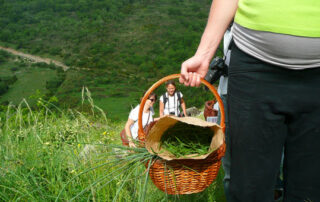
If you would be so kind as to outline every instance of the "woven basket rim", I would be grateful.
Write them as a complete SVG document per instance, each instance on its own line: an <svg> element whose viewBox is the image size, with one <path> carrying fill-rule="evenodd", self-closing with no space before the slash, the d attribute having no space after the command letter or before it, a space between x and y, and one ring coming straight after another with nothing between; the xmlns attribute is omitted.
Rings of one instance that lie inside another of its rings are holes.
<svg viewBox="0 0 320 202"><path fill-rule="evenodd" d="M173 160L186 159L204 159L206 158L220 147L224 142L224 134L222 128L218 125L214 123L207 122L197 118L193 117L181 117L167 116L161 118L156 122L148 133L145 142L145 147L151 154L155 154L164 159L169 161ZM170 127L177 123L177 122L181 122L197 126L204 127L210 127L214 131L214 135L211 141L210 147L210 151L204 155L200 155L194 154L181 157L178 158L170 152L160 148L160 140L164 132Z"/></svg>

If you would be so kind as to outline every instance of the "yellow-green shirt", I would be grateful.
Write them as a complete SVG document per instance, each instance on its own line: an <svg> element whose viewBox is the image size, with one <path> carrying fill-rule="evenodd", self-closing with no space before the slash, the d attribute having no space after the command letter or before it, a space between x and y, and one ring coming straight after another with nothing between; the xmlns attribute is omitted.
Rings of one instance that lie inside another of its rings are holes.
<svg viewBox="0 0 320 202"><path fill-rule="evenodd" d="M254 30L261 31L265 31L283 34L287 34L291 35L307 37L320 37L320 0L239 0L238 9L235 18L235 22L244 27Z"/></svg>

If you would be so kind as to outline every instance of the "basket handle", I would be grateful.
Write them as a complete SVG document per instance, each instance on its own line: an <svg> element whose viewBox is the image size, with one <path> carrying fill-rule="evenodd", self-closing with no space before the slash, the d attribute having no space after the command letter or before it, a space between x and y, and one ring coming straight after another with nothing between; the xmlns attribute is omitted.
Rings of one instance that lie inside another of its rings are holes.
<svg viewBox="0 0 320 202"><path fill-rule="evenodd" d="M169 75L161 79L152 85L145 94L141 101L140 106L138 118L138 136L140 141L144 141L146 135L143 129L142 122L142 115L144 106L151 92L152 92L162 84L167 81L170 80L175 79L180 77L180 74L171 74L173 75ZM208 82L205 79L201 78L201 83L208 87L211 92L213 93L216 98L218 102L220 111L221 113L220 125L222 128L224 132L225 129L225 119L224 108L223 103L219 95L214 87Z"/></svg>

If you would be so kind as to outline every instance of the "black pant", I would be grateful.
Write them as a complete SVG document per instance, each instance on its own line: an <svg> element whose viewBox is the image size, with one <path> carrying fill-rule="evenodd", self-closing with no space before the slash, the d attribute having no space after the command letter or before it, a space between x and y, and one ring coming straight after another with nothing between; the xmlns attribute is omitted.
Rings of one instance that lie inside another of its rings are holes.
<svg viewBox="0 0 320 202"><path fill-rule="evenodd" d="M284 200L289 202L302 201L320 201L320 67L306 70L291 70L269 64L248 55L234 46L231 57L231 63L229 69L228 100L229 133L231 141L231 172L230 187L231 201L255 202L269 202L273 201L275 183L280 163L282 150L284 146L284 189L285 193Z"/></svg>

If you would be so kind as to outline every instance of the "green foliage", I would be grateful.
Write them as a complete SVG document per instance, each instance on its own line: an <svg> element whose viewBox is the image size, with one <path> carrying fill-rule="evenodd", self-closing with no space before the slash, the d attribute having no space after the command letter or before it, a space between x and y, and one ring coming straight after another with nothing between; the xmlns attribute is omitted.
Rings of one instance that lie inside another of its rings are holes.
<svg viewBox="0 0 320 202"><path fill-rule="evenodd" d="M47 94L51 95L54 95L55 93L64 81L66 76L65 72L61 69L63 68L56 68L57 76L58 77L54 77L50 80L46 81L46 89L50 92ZM50 64L51 69L53 69L54 65L52 65Z"/></svg>
<svg viewBox="0 0 320 202"><path fill-rule="evenodd" d="M36 103L29 98L30 96L36 94L37 90L44 94L48 94L48 97L52 97L54 93L50 93L50 91L46 90L46 81L55 80L57 76L54 71L48 68L43 68L45 67L40 68L37 66L29 66L30 63L19 62L13 62L9 61L1 66L0 70L1 74L0 79L4 81L6 85L10 87L10 90L8 91L0 97L0 103L7 101L11 102L17 106L23 99L23 98L27 99L31 106L34 106ZM12 68L17 68L17 71L12 71Z"/></svg>
<svg viewBox="0 0 320 202"><path fill-rule="evenodd" d="M15 72L19 70L19 68L17 67L13 67L9 69L13 72Z"/></svg>
<svg viewBox="0 0 320 202"><path fill-rule="evenodd" d="M51 66L44 62L38 62L36 63L32 63L31 66L34 67L48 68Z"/></svg>
<svg viewBox="0 0 320 202"><path fill-rule="evenodd" d="M171 15L176 16L174 15L178 16L182 14L181 10L179 8L175 8L173 7L169 9L168 10L168 14Z"/></svg>
<svg viewBox="0 0 320 202"><path fill-rule="evenodd" d="M160 143L161 141L160 147L168 151L177 157L177 158L186 156L187 155L195 154L200 156L208 153L211 142L214 132L210 128L206 127L195 126L179 122L174 125L166 130L161 138Z"/></svg>
<svg viewBox="0 0 320 202"><path fill-rule="evenodd" d="M0 80L0 95L4 94L8 91L9 87L8 86L5 82Z"/></svg>
<svg viewBox="0 0 320 202"><path fill-rule="evenodd" d="M6 76L0 77L0 81L4 82L4 84L9 85L11 85L15 83L18 79L16 75L11 75L13 76Z"/></svg>
<svg viewBox="0 0 320 202"><path fill-rule="evenodd" d="M199 39L207 21L207 16L211 2L207 0L192 1L186 0L90 0L54 1L33 0L29 1L17 0L15 1L2 1L0 16L0 41L1 45L17 48L25 52L56 59L69 66L83 68L70 70L64 73L64 76L56 75L50 78L47 74L35 84L35 80L30 81L31 75L20 78L0 101L9 100L17 103L21 102L20 96L27 97L32 94L30 85L36 86L50 96L55 95L59 100L60 106L73 107L79 107L78 93L84 85L91 89L98 87L106 88L105 92L91 92L101 108L113 118L123 120L127 118L128 113L127 109L139 99L139 92L143 92L159 79L167 75L180 72L181 63L186 59L194 54L199 43ZM189 88L182 89L188 107L194 106L199 107L209 98L208 93ZM29 71L38 76L38 67L63 70L51 64L33 64ZM26 67L31 65L27 63L19 69L15 66L9 66L14 70L25 72ZM124 94L128 86L134 88ZM113 88L114 84L122 88ZM25 90L26 84L22 82L29 82ZM2 59L0 51L0 65ZM115 106L119 103L124 106Z"/></svg>
<svg viewBox="0 0 320 202"><path fill-rule="evenodd" d="M144 165L154 157L143 148L131 149L135 152L128 152L128 148L120 146L119 132L123 129L124 122L115 123L107 119L105 114L94 105L90 105L92 109L87 113L70 109L62 110L56 107L50 108L52 103L40 99L43 104L41 110L33 111L26 101L17 106L10 105L6 107L0 107L0 201L7 201L126 201L168 201L172 202L185 201L198 201L221 202L225 201L222 183L223 173L220 172L217 179L207 190L202 193L182 196L169 196L158 190L148 177L148 170ZM87 102L92 103L88 96L88 92L85 92L83 103Z"/></svg>
<svg viewBox="0 0 320 202"><path fill-rule="evenodd" d="M53 89L57 89L61 84L63 81L64 80L56 79L58 80L54 80L48 81L46 83L46 88L49 90Z"/></svg>
<svg viewBox="0 0 320 202"><path fill-rule="evenodd" d="M0 64L5 62L12 56L10 54L3 50L0 50Z"/></svg>

